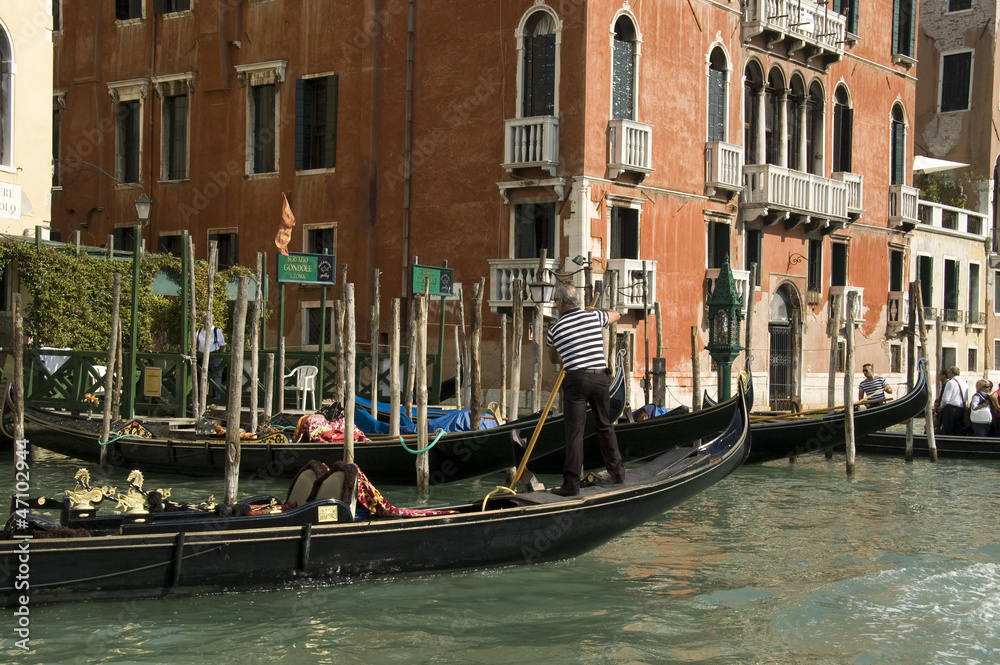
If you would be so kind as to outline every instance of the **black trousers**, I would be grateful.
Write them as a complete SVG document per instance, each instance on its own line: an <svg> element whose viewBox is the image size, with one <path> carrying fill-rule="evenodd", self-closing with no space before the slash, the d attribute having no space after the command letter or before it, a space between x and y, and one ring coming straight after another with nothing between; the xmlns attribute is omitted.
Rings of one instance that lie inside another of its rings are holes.
<svg viewBox="0 0 1000 665"><path fill-rule="evenodd" d="M563 381L564 401L565 448L564 480L562 485L567 488L579 488L584 460L583 447L583 438L586 421L586 411L588 404L594 416L596 433L605 467L613 479L620 480L624 477L624 470L615 433L609 415L609 377L608 372L568 371Z"/></svg>
<svg viewBox="0 0 1000 665"><path fill-rule="evenodd" d="M941 411L942 427L941 433L945 435L963 435L965 430L964 423L964 411L963 407L948 404L944 406Z"/></svg>

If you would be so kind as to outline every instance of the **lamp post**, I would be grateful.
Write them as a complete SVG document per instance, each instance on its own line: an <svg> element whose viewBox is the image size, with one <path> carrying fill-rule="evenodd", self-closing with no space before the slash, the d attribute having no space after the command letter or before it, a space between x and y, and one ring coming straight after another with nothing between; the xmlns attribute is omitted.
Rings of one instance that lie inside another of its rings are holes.
<svg viewBox="0 0 1000 665"><path fill-rule="evenodd" d="M139 224L134 226L133 242L132 275L132 296L131 303L129 347L130 351L126 374L127 396L126 411L128 419L134 418L137 383L135 376L137 369L137 327L141 255L142 251L142 226L148 222L150 215L152 202L144 193L134 201Z"/></svg>
<svg viewBox="0 0 1000 665"><path fill-rule="evenodd" d="M728 254L721 268L713 290L708 299L709 343L706 347L718 367L719 377L719 400L724 400L730 398L731 388L731 366L741 351L740 338L740 323L743 317L742 299L736 288L729 260Z"/></svg>

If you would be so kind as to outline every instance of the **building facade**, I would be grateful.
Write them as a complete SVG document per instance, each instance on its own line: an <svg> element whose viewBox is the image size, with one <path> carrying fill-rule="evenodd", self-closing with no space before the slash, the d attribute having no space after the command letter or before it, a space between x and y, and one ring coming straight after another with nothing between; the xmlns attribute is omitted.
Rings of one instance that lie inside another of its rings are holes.
<svg viewBox="0 0 1000 665"><path fill-rule="evenodd" d="M846 0L713 1L469 0L458 5L394 0L351 2L259 0L133 2L64 5L66 28L56 36L56 88L65 91L53 226L66 237L77 230L86 244L128 244L135 221L133 201L141 192L153 199L153 215L143 234L149 248L176 252L182 232L190 232L203 259L210 239L218 242L223 263L253 264L255 252L273 253L284 193L298 218L289 249L336 255L358 287L358 313L370 311L374 270L381 272L381 296L410 298L412 266L448 264L469 295L472 282L486 278L485 385L498 385L500 315L512 313L514 280L534 281L543 248L551 271L584 287L588 278L613 285L624 315L614 342L629 358L635 404L655 355L665 358L669 404L690 403L695 366L710 393L715 385L707 344L706 300L725 260L731 262L743 294L753 296L752 349L754 379L766 409L827 403L830 374L842 381L845 294L854 290L858 368L868 360L898 383L904 368L889 364L902 349L891 292L911 280L911 228L917 221L917 194L912 181L916 0L894 0L891 13ZM284 330L291 348L315 343L320 290L291 286ZM659 302L661 336L649 311ZM359 336L364 338L367 316L359 314ZM525 362L521 386L530 385Z"/></svg>

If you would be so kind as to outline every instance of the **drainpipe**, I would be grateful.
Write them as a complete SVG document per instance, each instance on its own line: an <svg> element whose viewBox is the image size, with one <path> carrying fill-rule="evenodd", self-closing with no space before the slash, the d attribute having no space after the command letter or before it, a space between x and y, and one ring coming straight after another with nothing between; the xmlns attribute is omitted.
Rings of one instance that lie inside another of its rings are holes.
<svg viewBox="0 0 1000 665"><path fill-rule="evenodd" d="M408 280L410 264L410 217L413 122L414 55L415 29L415 0L409 0L408 5L406 85L405 108L404 164L403 219L402 283L403 285L402 294L409 293L411 297L412 282ZM408 312L411 298L405 298L406 306L404 312Z"/></svg>

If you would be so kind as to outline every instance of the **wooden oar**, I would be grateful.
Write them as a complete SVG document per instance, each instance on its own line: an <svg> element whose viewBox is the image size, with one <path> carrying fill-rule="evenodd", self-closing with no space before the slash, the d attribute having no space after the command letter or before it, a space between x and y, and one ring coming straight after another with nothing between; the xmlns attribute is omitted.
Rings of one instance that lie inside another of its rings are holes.
<svg viewBox="0 0 1000 665"><path fill-rule="evenodd" d="M542 411L531 438L519 464L510 486L512 488L516 488L518 482L521 478L544 423L558 393L565 375L565 368L560 370L547 403Z"/></svg>
<svg viewBox="0 0 1000 665"><path fill-rule="evenodd" d="M826 413L842 411L844 407L841 405L837 406L817 408L803 411L781 414L770 416L760 415L756 416L750 415L750 423L765 422L773 420L792 419L800 417L808 417ZM855 406L867 405L867 400L862 400L852 404ZM892 400L887 399L877 404L880 405Z"/></svg>

